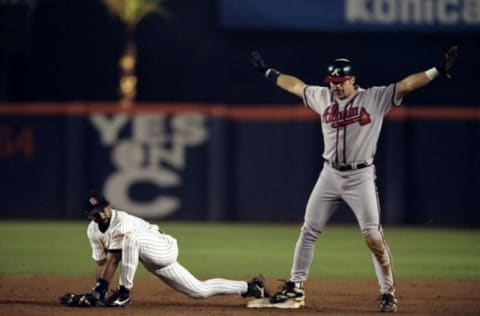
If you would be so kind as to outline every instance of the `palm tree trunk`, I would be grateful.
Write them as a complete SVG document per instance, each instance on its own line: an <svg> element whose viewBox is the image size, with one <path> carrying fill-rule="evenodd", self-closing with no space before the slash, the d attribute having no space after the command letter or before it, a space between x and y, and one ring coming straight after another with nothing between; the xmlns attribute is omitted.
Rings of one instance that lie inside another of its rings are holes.
<svg viewBox="0 0 480 316"><path fill-rule="evenodd" d="M137 79L135 71L136 57L136 44L133 35L133 31L129 26L128 35L127 33L128 38L125 50L120 60L121 75L120 80L120 92L121 96L120 100L120 104L122 108L130 108L134 102L137 90L136 89Z"/></svg>

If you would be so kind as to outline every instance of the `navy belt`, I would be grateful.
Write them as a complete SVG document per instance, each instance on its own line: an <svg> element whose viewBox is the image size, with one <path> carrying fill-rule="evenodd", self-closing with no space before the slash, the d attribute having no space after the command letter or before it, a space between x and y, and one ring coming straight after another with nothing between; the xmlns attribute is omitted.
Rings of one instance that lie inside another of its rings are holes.
<svg viewBox="0 0 480 316"><path fill-rule="evenodd" d="M372 162L364 162L356 164L345 164L332 162L328 160L324 159L325 162L333 168L339 171L345 171L356 170L368 167L372 165L374 163Z"/></svg>

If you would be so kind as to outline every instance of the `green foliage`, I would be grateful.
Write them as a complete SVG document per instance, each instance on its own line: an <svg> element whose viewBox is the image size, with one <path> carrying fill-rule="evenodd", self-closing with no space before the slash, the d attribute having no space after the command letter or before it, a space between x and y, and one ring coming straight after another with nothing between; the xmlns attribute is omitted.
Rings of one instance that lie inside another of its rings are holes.
<svg viewBox="0 0 480 316"><path fill-rule="evenodd" d="M178 239L180 250L179 261L197 277L215 277L246 278L259 272L272 279L288 278L295 244L300 226L300 223L290 225L221 223L187 223L165 222L159 224L165 232ZM86 234L87 222L69 222L65 221L49 222L23 222L5 221L0 223L0 275L69 275L88 276L93 275L94 267ZM385 235L393 255L395 275L397 279L435 279L480 280L480 245L480 232L472 230L385 227ZM340 226L330 225L316 242L316 251L310 274L310 278L337 279L375 279L371 257L358 228L354 226ZM143 276L148 274L142 267L138 273Z"/></svg>
<svg viewBox="0 0 480 316"><path fill-rule="evenodd" d="M144 16L152 12L156 12L168 18L170 14L164 9L164 4L165 0L103 0L109 9L119 16L122 20L130 25L137 25L141 20Z"/></svg>

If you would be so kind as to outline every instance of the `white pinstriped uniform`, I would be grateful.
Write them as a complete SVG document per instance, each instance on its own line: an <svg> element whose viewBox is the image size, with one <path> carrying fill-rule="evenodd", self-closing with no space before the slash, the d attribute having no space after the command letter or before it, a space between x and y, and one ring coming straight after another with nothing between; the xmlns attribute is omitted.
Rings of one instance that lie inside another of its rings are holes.
<svg viewBox="0 0 480 316"><path fill-rule="evenodd" d="M384 116L393 106L401 103L401 98L396 98L395 92L396 84L381 87L373 87L369 89L357 89L354 94L343 100L338 99L333 96L329 88L317 86L306 86L304 90L304 104L317 112L321 117L324 146L323 157L326 161L307 203L304 224L296 245L290 281L300 283L306 280L313 257L315 241L334 213L342 200L351 208L356 217L362 233L365 237L370 248L381 293L391 293L395 291L390 252L383 237L383 233L380 222L380 210L375 182L376 175L373 160ZM340 165L356 165L363 164L368 166L360 169L339 171L331 166L335 164Z"/></svg>
<svg viewBox="0 0 480 316"><path fill-rule="evenodd" d="M157 225L153 225L138 217L129 214L125 212L112 209L112 215L108 229L103 234L96 223L92 221L88 226L87 233L92 249L92 258L97 261L104 259L108 250L122 250L121 269L118 284L128 289L132 289L134 276L140 260L147 270L156 275L174 289L194 298L203 298L215 295L232 294L241 294L247 291L247 282L222 279L218 278L202 281L196 278L177 261L178 253L178 248L176 239L169 235L162 233Z"/></svg>

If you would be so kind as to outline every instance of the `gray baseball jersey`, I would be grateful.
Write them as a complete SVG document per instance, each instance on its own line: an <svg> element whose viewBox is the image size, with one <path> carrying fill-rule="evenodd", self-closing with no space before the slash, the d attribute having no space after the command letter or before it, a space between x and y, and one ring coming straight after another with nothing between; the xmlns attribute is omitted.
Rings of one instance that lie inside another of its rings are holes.
<svg viewBox="0 0 480 316"><path fill-rule="evenodd" d="M380 222L380 209L375 180L376 176L373 161L384 116L394 105L399 105L403 99L395 97L396 84L386 86L363 89L358 88L354 94L344 100L336 99L328 88L317 86L305 86L303 98L305 104L321 115L324 146L323 156L326 162L308 200L302 230L296 245L290 281L300 283L306 280L313 257L315 241L337 209L342 199L352 210L371 250L375 270L380 286L381 293L393 293L395 289L390 252L384 238ZM341 170L346 164L348 168Z"/></svg>
<svg viewBox="0 0 480 316"><path fill-rule="evenodd" d="M395 97L395 83L387 86L364 89L358 88L356 93L344 100L334 98L329 88L318 86L306 86L304 92L304 104L321 115L324 144L324 150L323 157L329 161L344 164L360 163L373 160L376 150L377 143L381 129L384 115L395 105L400 105L402 100Z"/></svg>

